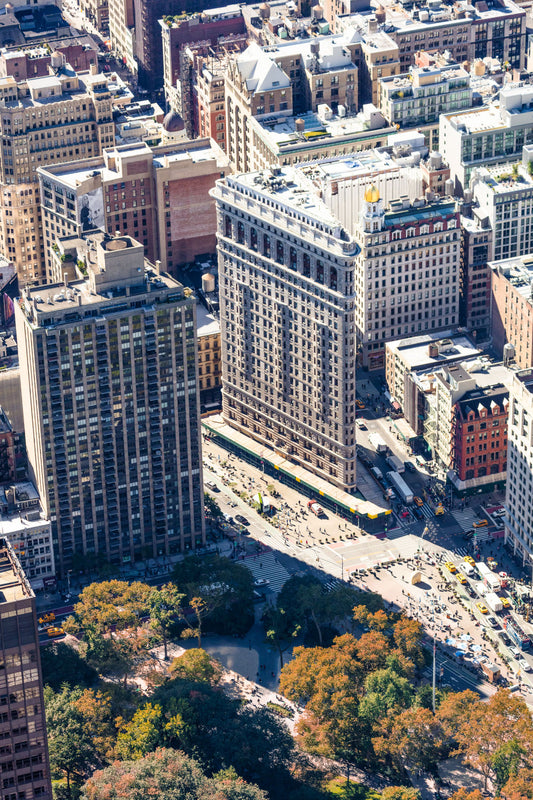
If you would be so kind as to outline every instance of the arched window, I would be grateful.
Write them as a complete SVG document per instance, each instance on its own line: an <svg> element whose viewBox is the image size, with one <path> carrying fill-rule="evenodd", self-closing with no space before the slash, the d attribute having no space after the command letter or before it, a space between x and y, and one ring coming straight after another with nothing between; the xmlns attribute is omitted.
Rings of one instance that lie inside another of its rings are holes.
<svg viewBox="0 0 533 800"><path fill-rule="evenodd" d="M271 247L270 238L269 236L265 234L263 238L263 252L266 257L270 258L271 254Z"/></svg>
<svg viewBox="0 0 533 800"><path fill-rule="evenodd" d="M319 282L323 283L324 281L324 267L322 261L318 260L317 259L316 274L316 280Z"/></svg>
<svg viewBox="0 0 533 800"><path fill-rule="evenodd" d="M250 246L252 250L257 251L258 247L258 240L257 231L256 229L252 227L250 231Z"/></svg>
<svg viewBox="0 0 533 800"><path fill-rule="evenodd" d="M284 249L283 244L279 239L276 244L276 261L281 264L285 263L284 262Z"/></svg>
<svg viewBox="0 0 533 800"><path fill-rule="evenodd" d="M306 277L310 277L311 263L309 254L305 253L303 255L303 275Z"/></svg>
<svg viewBox="0 0 533 800"><path fill-rule="evenodd" d="M296 249L292 246L290 247L289 256L289 264L292 269L296 270L297 268L297 253Z"/></svg>
<svg viewBox="0 0 533 800"><path fill-rule="evenodd" d="M244 224L240 221L239 220L237 227L237 240L239 244L243 244L244 242Z"/></svg>

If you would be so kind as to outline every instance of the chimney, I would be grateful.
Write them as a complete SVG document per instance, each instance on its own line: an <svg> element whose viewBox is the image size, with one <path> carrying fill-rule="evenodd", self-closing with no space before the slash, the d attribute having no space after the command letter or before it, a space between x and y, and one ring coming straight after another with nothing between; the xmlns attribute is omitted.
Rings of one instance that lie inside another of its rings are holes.
<svg viewBox="0 0 533 800"><path fill-rule="evenodd" d="M156 260L155 262L156 274L159 275L160 275L161 269L161 262L160 260Z"/></svg>
<svg viewBox="0 0 533 800"><path fill-rule="evenodd" d="M65 287L68 287L68 277L67 272L64 272L63 276L64 284Z"/></svg>
<svg viewBox="0 0 533 800"><path fill-rule="evenodd" d="M91 63L90 66L90 75L97 75L99 71L98 69L98 65L94 63Z"/></svg>

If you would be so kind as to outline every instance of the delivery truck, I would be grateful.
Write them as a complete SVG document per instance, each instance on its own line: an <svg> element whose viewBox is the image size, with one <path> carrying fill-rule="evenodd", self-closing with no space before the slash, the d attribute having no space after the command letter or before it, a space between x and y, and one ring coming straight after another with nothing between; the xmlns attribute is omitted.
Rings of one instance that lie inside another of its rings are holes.
<svg viewBox="0 0 533 800"><path fill-rule="evenodd" d="M371 433L368 438L370 443L375 450L379 453L387 451L387 446L384 440L379 434L375 433Z"/></svg>
<svg viewBox="0 0 533 800"><path fill-rule="evenodd" d="M501 590L501 583L499 577L483 562L479 562L475 565L484 583L490 591L495 592Z"/></svg>
<svg viewBox="0 0 533 800"><path fill-rule="evenodd" d="M399 473L405 473L405 467L404 462L400 458L395 455L391 455L386 458L387 463L391 469Z"/></svg>
<svg viewBox="0 0 533 800"><path fill-rule="evenodd" d="M410 488L398 473L394 471L389 471L386 475L388 481L406 504L411 504L413 501L413 494Z"/></svg>
<svg viewBox="0 0 533 800"><path fill-rule="evenodd" d="M496 613L503 609L503 605L501 600L495 592L491 591L486 593L484 600L486 604L490 610Z"/></svg>

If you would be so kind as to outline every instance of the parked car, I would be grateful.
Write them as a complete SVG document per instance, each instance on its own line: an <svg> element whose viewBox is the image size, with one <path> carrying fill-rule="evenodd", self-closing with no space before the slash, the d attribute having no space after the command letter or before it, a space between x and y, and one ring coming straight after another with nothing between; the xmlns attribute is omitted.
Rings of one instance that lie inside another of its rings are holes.
<svg viewBox="0 0 533 800"><path fill-rule="evenodd" d="M520 668L521 669L527 672L530 672L532 668L528 661L524 658L522 657L518 659L517 660L518 664Z"/></svg>
<svg viewBox="0 0 533 800"><path fill-rule="evenodd" d="M258 588L261 587L268 586L269 584L269 580L265 578L259 578L254 581L254 587Z"/></svg>
<svg viewBox="0 0 533 800"><path fill-rule="evenodd" d="M247 526L250 524L248 520L242 515L238 513L235 517L236 521L242 525L246 525Z"/></svg>

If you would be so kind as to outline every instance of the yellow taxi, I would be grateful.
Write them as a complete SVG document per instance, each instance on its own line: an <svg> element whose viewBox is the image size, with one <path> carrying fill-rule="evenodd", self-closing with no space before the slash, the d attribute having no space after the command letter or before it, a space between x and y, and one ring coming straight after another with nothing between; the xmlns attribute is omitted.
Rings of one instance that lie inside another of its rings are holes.
<svg viewBox="0 0 533 800"><path fill-rule="evenodd" d="M356 398L355 402L357 407L362 410L363 409L365 409L365 404L358 398Z"/></svg>
<svg viewBox="0 0 533 800"><path fill-rule="evenodd" d="M466 555L463 560L467 563L474 567L476 563L473 557L469 555Z"/></svg>
<svg viewBox="0 0 533 800"><path fill-rule="evenodd" d="M442 504L440 503L436 506L435 511L435 515L443 515L445 512L445 510Z"/></svg>
<svg viewBox="0 0 533 800"><path fill-rule="evenodd" d="M481 614L487 614L488 612L488 610L485 604L481 602L477 602L476 605Z"/></svg>
<svg viewBox="0 0 533 800"><path fill-rule="evenodd" d="M424 505L424 501L419 497L418 496L414 496L413 500L415 504L419 507L421 507Z"/></svg>
<svg viewBox="0 0 533 800"><path fill-rule="evenodd" d="M446 568L453 574L457 572L456 566L451 562L446 562L445 565Z"/></svg>
<svg viewBox="0 0 533 800"><path fill-rule="evenodd" d="M487 519L482 519L472 523L474 528L479 528L483 527L488 526L488 522Z"/></svg>
<svg viewBox="0 0 533 800"><path fill-rule="evenodd" d="M59 627L51 627L47 629L47 635L51 638L59 636L64 635L64 631L63 628Z"/></svg>
<svg viewBox="0 0 533 800"><path fill-rule="evenodd" d="M501 602L503 607L507 609L511 607L511 602L508 597L500 597Z"/></svg>
<svg viewBox="0 0 533 800"><path fill-rule="evenodd" d="M456 576L458 581L461 585L465 585L467 584L467 580L465 576L458 572Z"/></svg>

